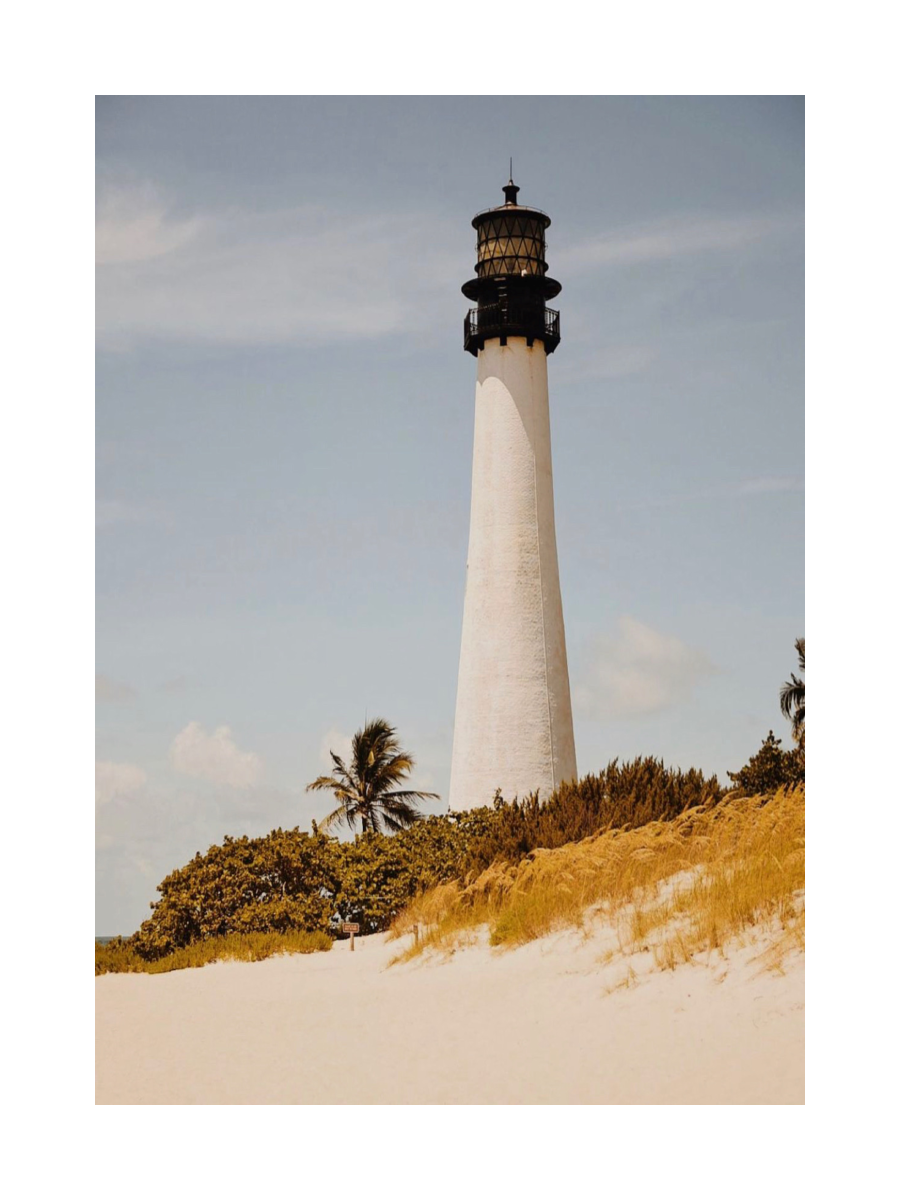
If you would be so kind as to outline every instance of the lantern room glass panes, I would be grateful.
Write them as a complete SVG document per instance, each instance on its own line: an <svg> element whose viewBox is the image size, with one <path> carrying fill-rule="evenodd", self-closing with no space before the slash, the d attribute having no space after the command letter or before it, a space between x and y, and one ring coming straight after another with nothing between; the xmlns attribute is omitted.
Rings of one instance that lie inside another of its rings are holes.
<svg viewBox="0 0 900 1200"><path fill-rule="evenodd" d="M500 210L494 212L478 225L478 261L476 269L479 276L496 275L544 275L546 271L544 229L544 222L539 218L521 213L507 213Z"/></svg>

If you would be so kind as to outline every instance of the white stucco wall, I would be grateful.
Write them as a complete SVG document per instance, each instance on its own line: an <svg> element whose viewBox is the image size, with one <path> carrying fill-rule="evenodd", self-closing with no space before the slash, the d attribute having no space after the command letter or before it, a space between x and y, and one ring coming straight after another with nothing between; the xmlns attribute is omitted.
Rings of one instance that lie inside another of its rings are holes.
<svg viewBox="0 0 900 1200"><path fill-rule="evenodd" d="M498 786L507 801L540 788L545 799L557 784L577 775L555 531L546 353L540 341L528 348L525 338L510 338L505 348L493 338L478 355L470 532L449 803L456 810L489 804Z"/></svg>

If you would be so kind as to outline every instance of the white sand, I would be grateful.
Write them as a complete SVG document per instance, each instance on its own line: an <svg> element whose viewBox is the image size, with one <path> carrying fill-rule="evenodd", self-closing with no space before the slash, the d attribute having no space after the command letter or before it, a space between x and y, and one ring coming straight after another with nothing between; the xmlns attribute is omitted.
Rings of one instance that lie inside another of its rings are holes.
<svg viewBox="0 0 900 1200"><path fill-rule="evenodd" d="M786 961L782 975L764 971L755 957L765 945L728 951L728 958L666 972L651 970L649 954L628 960L638 974L637 985L609 992L626 974L623 961L600 966L601 940L566 932L513 951L493 951L483 944L461 950L448 960L417 961L387 970L387 963L405 944L374 937L358 939L355 954L344 941L327 953L275 958L261 963L229 963L159 975L110 975L97 978L97 1103L325 1104L374 1103L801 1104L804 1099L804 979L801 953Z"/></svg>

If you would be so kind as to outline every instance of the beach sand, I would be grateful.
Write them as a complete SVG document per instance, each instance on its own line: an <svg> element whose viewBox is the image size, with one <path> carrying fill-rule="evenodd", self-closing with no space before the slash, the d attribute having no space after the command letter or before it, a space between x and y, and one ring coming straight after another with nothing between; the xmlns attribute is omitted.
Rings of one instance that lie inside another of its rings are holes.
<svg viewBox="0 0 900 1200"><path fill-rule="evenodd" d="M338 943L327 953L274 958L258 963L224 963L159 975L103 975L96 980L96 1099L100 1104L542 1104L801 1104L804 1099L804 955L787 958L780 974L764 970L757 958L767 942L712 955L708 965L684 965L671 972L653 969L649 953L627 959L638 980L625 987L626 962L600 963L603 941L570 930L510 951L491 950L483 940L446 958L431 957L388 968L389 961L407 944L381 935Z"/></svg>

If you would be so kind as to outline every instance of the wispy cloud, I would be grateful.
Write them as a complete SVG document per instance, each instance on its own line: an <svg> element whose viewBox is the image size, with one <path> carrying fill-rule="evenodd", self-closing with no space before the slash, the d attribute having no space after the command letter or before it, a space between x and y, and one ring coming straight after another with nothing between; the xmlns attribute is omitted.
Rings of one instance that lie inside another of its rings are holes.
<svg viewBox="0 0 900 1200"><path fill-rule="evenodd" d="M134 186L107 186L99 192L95 237L95 258L98 266L145 262L162 257L188 244L202 231L203 221L198 217L180 219L168 212L161 196L151 184Z"/></svg>
<svg viewBox="0 0 900 1200"><path fill-rule="evenodd" d="M574 353L555 371L555 376L561 383L571 383L599 379L621 378L642 373L658 356L658 351L653 346L631 345L608 346L584 353L581 346L576 343Z"/></svg>
<svg viewBox="0 0 900 1200"><path fill-rule="evenodd" d="M616 506L622 511L639 511L647 509L676 507L680 505L702 501L719 501L793 493L802 493L805 489L805 482L800 476L759 476L680 493L633 502L626 502Z"/></svg>
<svg viewBox="0 0 900 1200"><path fill-rule="evenodd" d="M624 228L562 248L553 261L559 271L572 275L601 266L629 266L707 253L735 250L758 242L773 235L796 229L799 219L793 215L749 215L733 217L681 217Z"/></svg>
<svg viewBox="0 0 900 1200"><path fill-rule="evenodd" d="M587 717L602 719L634 718L668 708L687 699L698 684L717 670L704 652L689 646L675 636L658 631L629 616L622 616L615 634L598 636L589 648L585 669L573 688L573 702L578 712Z"/></svg>
<svg viewBox="0 0 900 1200"><path fill-rule="evenodd" d="M433 297L454 298L459 264L441 247L454 244L455 231L448 226L445 238L439 233L439 216L394 213L351 216L320 206L258 212L235 209L185 218L174 214L152 188L140 187L128 195L121 189L98 209L97 333L101 346L119 350L146 339L262 345L380 337L407 327L428 327L424 308Z"/></svg>
<svg viewBox="0 0 900 1200"><path fill-rule="evenodd" d="M237 788L248 787L258 782L262 774L262 761L253 751L241 751L233 740L231 730L226 726L220 726L210 734L205 731L199 722L192 721L175 737L170 750L170 760L175 770L190 777L199 778Z"/></svg>

